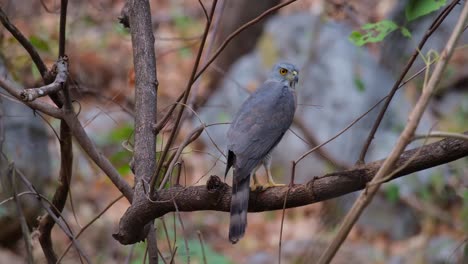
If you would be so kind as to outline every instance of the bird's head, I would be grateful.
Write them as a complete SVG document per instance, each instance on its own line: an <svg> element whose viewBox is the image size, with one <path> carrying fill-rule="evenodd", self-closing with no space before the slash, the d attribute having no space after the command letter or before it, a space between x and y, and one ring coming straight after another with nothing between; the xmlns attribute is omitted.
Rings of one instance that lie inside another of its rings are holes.
<svg viewBox="0 0 468 264"><path fill-rule="evenodd" d="M269 77L271 79L282 82L286 82L291 88L294 88L298 81L298 77L299 71L296 67L295 65L288 63L282 62L274 65Z"/></svg>

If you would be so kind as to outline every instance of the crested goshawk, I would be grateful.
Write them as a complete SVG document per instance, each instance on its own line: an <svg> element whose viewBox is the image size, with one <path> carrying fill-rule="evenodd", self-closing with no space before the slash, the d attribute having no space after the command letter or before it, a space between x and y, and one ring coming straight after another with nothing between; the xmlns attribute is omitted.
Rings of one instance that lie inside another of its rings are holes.
<svg viewBox="0 0 468 264"><path fill-rule="evenodd" d="M231 201L229 239L232 243L236 243L244 234L247 224L247 216L250 187L250 176L253 174L254 188L259 186L255 173L263 164L268 178L267 187L276 186L271 175L270 167L271 163L271 153L292 123L296 107L296 101L295 86L298 81L298 70L294 65L287 63L279 63L274 66L267 79L242 105L233 120L227 133L228 145L228 156L225 177L231 167L234 167L232 187L232 196Z"/></svg>

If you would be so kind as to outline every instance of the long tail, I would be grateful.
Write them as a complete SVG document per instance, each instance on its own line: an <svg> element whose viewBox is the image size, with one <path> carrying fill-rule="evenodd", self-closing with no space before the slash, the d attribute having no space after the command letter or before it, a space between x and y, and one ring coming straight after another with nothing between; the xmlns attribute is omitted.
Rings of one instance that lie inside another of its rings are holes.
<svg viewBox="0 0 468 264"><path fill-rule="evenodd" d="M234 169L232 193L230 215L231 213L230 219L229 240L234 244L238 242L240 238L244 235L247 224L247 216L249 196L250 189L249 185L250 181L250 174L246 175L237 175L238 170Z"/></svg>

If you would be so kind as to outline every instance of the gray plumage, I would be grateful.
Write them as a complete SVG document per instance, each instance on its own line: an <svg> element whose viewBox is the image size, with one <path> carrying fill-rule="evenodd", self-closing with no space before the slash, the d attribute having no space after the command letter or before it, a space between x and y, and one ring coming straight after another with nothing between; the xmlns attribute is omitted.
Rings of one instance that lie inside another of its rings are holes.
<svg viewBox="0 0 468 264"><path fill-rule="evenodd" d="M228 158L225 176L231 167L234 167L232 188L231 211L229 238L232 243L236 243L244 234L247 224L247 215L250 187L250 176L263 164L267 172L270 186L274 186L269 168L270 164L271 151L279 142L292 123L296 106L295 84L298 80L298 71L294 65L287 63L278 63L273 68L267 80L244 102L235 116L227 133L228 145Z"/></svg>

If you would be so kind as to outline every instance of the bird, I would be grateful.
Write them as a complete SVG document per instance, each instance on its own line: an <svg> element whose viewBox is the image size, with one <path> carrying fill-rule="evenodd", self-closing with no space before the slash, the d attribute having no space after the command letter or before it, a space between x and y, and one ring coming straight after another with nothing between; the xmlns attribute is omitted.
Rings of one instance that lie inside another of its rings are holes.
<svg viewBox="0 0 468 264"><path fill-rule="evenodd" d="M274 65L270 72L266 81L243 103L231 122L227 135L227 163L225 173L225 179L231 167L233 167L232 189L230 215L229 239L231 243L235 244L244 236L247 225L247 216L251 174L253 178L253 190L285 185L274 183L271 172L271 154L286 132L292 124L297 103L295 88L298 81L299 70L291 63L281 62ZM260 185L255 174L262 165L265 169L268 181L266 185Z"/></svg>

